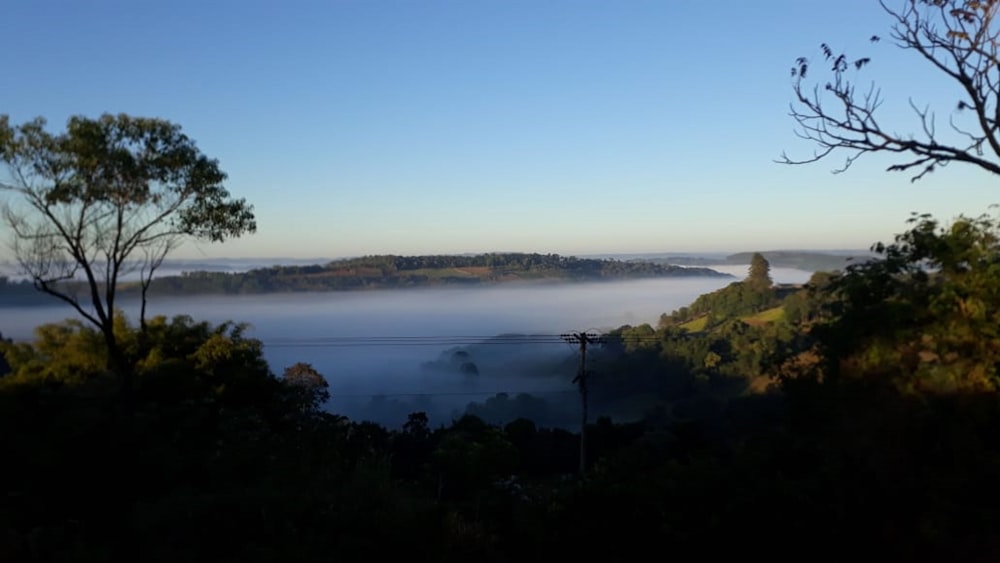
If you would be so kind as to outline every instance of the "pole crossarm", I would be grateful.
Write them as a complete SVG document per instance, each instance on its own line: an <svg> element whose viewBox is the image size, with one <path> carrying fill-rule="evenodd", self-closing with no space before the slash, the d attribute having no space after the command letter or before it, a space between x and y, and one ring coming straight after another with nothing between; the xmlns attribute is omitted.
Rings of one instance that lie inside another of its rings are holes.
<svg viewBox="0 0 1000 563"><path fill-rule="evenodd" d="M560 335L562 339L569 343L578 345L580 353L580 362L577 375L572 382L578 385L581 396L581 417L580 440L579 471L581 475L585 474L586 468L586 429L588 422L588 395L587 378L589 374L586 368L586 355L588 345L601 344L606 342L602 336L592 332L575 332Z"/></svg>

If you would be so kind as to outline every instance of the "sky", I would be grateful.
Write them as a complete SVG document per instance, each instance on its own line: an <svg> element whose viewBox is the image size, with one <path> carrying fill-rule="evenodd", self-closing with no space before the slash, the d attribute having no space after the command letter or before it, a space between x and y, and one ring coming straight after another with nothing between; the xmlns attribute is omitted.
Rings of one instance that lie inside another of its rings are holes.
<svg viewBox="0 0 1000 563"><path fill-rule="evenodd" d="M71 115L97 116L106 112L166 118L176 123L228 174L226 189L254 205L259 232L226 244L187 243L174 256L181 258L260 257L330 258L374 254L438 254L518 251L567 254L746 251L784 249L864 249L905 229L910 212L929 212L942 219L986 213L1000 199L996 177L955 164L912 184L904 174L885 172L891 161L875 154L838 175L839 157L803 167L775 163L782 153L806 158L814 147L794 136L790 69L797 56L809 56L821 81L820 42L873 61L854 78L864 85L876 80L884 98L882 117L895 131L917 131L909 101L934 108L944 128L958 101L957 89L890 41L868 42L870 35L888 36L890 21L875 1L731 0L465 0L189 1L13 0L0 9L0 31L6 53L0 85L0 108L15 124L43 115L57 132Z"/></svg>

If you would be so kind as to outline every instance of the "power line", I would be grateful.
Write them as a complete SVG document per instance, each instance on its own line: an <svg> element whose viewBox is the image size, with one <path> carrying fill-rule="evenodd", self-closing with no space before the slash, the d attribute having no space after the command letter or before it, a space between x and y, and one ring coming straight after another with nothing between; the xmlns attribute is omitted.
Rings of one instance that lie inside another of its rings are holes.
<svg viewBox="0 0 1000 563"><path fill-rule="evenodd" d="M551 345L565 343L561 337L554 335L513 335L487 336L465 335L463 336L356 336L301 338L270 338L262 340L266 346L275 347L361 347L384 346L446 346L469 345L520 345L524 344Z"/></svg>
<svg viewBox="0 0 1000 563"><path fill-rule="evenodd" d="M588 397L586 361L586 356L588 344L600 344L605 342L604 338L595 333L585 332L562 334L561 338L570 343L578 344L581 356L578 374L573 382L578 384L582 402L581 417L579 467L579 471L582 476L586 469L586 430L588 419Z"/></svg>
<svg viewBox="0 0 1000 563"><path fill-rule="evenodd" d="M273 339L260 339L265 346L273 348L291 347L298 348L307 348L314 347L323 348L380 347L384 346L399 347L424 346L458 346L467 345L471 346L550 345L562 344L567 341L560 336L546 336L526 338L510 338L498 339L494 337L466 336L442 337L337 337ZM620 340L620 344L642 344L667 342L662 337L656 336L632 337Z"/></svg>
<svg viewBox="0 0 1000 563"><path fill-rule="evenodd" d="M396 397L426 397L453 396L478 396L489 395L494 396L503 394L515 396L523 394L532 395L546 395L576 393L574 389L566 389L558 390L547 389L543 390L503 390L452 392L421 392L399 393L363 393L359 394L331 392L331 400L335 400L339 398L368 398L383 397L387 398Z"/></svg>

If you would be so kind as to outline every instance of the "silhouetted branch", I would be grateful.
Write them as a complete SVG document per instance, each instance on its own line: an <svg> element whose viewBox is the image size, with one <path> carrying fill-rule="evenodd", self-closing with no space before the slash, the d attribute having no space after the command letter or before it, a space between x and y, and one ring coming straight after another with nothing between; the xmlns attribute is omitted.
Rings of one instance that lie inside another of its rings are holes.
<svg viewBox="0 0 1000 563"><path fill-rule="evenodd" d="M976 125L974 129L961 128L950 119L951 128L966 142L947 142L938 137L933 114L928 107L920 108L910 99L910 104L919 121L920 136L903 136L885 129L874 116L882 101L879 90L873 84L862 96L856 93L855 86L845 73L859 71L870 63L868 56L851 60L844 54L835 54L826 43L820 46L824 59L831 63L832 81L810 88L804 83L810 66L807 58L799 57L792 69L794 100L790 107L790 115L797 123L796 135L816 144L818 148L808 158L792 158L783 152L777 162L788 164L805 164L817 162L836 152L846 153L843 165L833 170L838 173L848 169L862 155L877 152L897 153L904 159L889 166L886 170L913 172L913 181L951 162L964 162L1000 175L1000 139L998 135L1000 83L997 31L993 29L993 19L1000 5L998 1L946 0L911 0L900 10L894 10L881 3L882 7L894 20L891 36L898 47L915 51L945 75L958 83L967 97L958 103L958 110L973 110ZM993 152L986 156L983 146L989 146ZM872 42L880 40L873 35Z"/></svg>

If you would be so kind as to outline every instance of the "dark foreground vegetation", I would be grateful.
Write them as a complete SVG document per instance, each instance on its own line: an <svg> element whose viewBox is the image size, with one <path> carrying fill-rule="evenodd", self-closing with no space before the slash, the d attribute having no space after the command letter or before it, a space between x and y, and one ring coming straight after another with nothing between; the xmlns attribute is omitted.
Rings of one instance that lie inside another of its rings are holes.
<svg viewBox="0 0 1000 563"><path fill-rule="evenodd" d="M307 364L291 365L278 377L262 359L261 345L233 324L214 326L185 317L149 319L143 332L119 318L116 330L135 377L128 392L107 365L101 333L80 323L42 326L33 344L4 344L0 399L0 561L525 561L549 559L637 561L652 553L703 558L764 554L773 559L913 561L917 560L988 561L1000 556L1000 492L995 485L1000 466L998 381L1000 288L997 225L987 219L963 219L944 229L928 217L915 217L912 229L881 250L881 260L853 266L842 274L817 274L805 290L783 290L770 283L765 262L757 262L747 279L701 298L688 309L664 315L658 326L620 327L595 352L594 401L643 401L647 416L626 424L601 417L588 427L587 472L577 475L578 434L521 418L496 426L469 414L436 429L418 412L393 429L324 412L326 381Z"/></svg>

